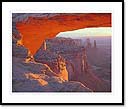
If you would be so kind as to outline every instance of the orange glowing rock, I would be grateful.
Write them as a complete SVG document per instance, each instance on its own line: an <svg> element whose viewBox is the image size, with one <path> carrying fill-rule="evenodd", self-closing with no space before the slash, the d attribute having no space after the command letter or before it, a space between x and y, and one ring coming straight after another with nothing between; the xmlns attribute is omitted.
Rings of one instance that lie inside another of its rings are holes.
<svg viewBox="0 0 128 109"><path fill-rule="evenodd" d="M36 17L30 17L26 20L28 21L17 22L16 27L18 31L19 31L22 36L22 42L24 46L28 48L31 52L31 54L35 54L36 52L39 48L45 39L49 38L53 38L54 37L60 32L68 31L85 28L90 27L111 27L111 14L107 13L105 14L94 13L90 14L62 14L50 17L44 17L40 18Z"/></svg>
<svg viewBox="0 0 128 109"><path fill-rule="evenodd" d="M37 80L42 86L47 85L48 85L48 82L42 79L37 79Z"/></svg>

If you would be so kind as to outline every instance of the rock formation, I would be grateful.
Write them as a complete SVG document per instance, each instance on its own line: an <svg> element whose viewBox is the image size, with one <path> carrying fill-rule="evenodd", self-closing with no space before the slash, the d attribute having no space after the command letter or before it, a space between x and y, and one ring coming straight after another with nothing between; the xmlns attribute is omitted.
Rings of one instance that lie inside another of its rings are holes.
<svg viewBox="0 0 128 109"><path fill-rule="evenodd" d="M60 91L65 92L78 92L76 91L82 92L80 91L87 92L92 92L92 90L86 87L86 86L79 82L75 81L67 81L68 79L67 75L64 75L66 74L62 72L65 71L66 68L65 68L65 62L62 57L60 57L58 58L59 66L58 66L60 71L62 71L59 74L51 70L51 69L47 64L43 64L35 62L34 60L26 62L26 58L28 57L29 51L22 45L17 45L17 39L13 38L12 43L13 43L12 62L12 83L12 91L15 92L62 92Z"/></svg>
<svg viewBox="0 0 128 109"><path fill-rule="evenodd" d="M94 48L97 48L96 40L94 40Z"/></svg>
<svg viewBox="0 0 128 109"><path fill-rule="evenodd" d="M13 56L26 59L27 58L29 54L28 53L29 50L27 49L22 45L20 45L17 43L18 41L16 38L12 37L13 38L12 41L12 56Z"/></svg>
<svg viewBox="0 0 128 109"><path fill-rule="evenodd" d="M92 70L87 61L88 60L86 54L86 49L82 46L79 45L79 43L74 46L74 40L76 43L76 40L75 39L67 38L55 38L47 40L48 47L46 51L44 51L40 49L38 51L34 56L36 62L40 62L44 64L48 64L50 67L54 72L58 72L59 75L60 71L59 67L61 66L63 71L62 75L63 75L64 78L66 74L67 76L65 77L68 77L69 81L77 81L81 82L85 85L86 85L91 89L94 91L109 91L108 84L103 81L97 77L97 76L92 73ZM61 60L63 64L61 65L60 60ZM62 78L65 80L68 80L66 79ZM63 70L64 68L65 70L65 71ZM48 55L45 55L46 54Z"/></svg>
<svg viewBox="0 0 128 109"><path fill-rule="evenodd" d="M110 91L108 84L107 84L92 73L92 70L87 61L86 52L84 47L80 45L80 40L74 40L70 38L58 38L50 39L56 36L60 32L78 29L88 27L111 26L111 14L83 14L24 14L13 14L13 22L12 27L13 25L12 49L13 47L12 56L12 68L13 74L12 81L13 85L12 88L14 92L35 92L39 91L43 92L74 91L72 92L79 91L89 92L96 91ZM87 47L91 47L89 42Z"/></svg>
<svg viewBox="0 0 128 109"><path fill-rule="evenodd" d="M44 13L38 14L34 13L28 14L18 13L20 14L14 13L13 16L13 29L14 33L20 33L22 38L22 42L25 47L29 49L32 54L34 55L37 50L41 45L44 40L48 38L52 38L56 36L59 32L69 31L79 29L90 27L111 27L111 14L109 13L94 13L76 14L78 13L74 14L70 13L71 14L64 14L60 13L56 14L50 14ZM31 42L33 43L28 43Z"/></svg>
<svg viewBox="0 0 128 109"><path fill-rule="evenodd" d="M57 59L57 61L59 73L58 72L59 77L63 78L63 79L68 81L68 73L66 67L65 59L63 58L59 55Z"/></svg>
<svg viewBox="0 0 128 109"><path fill-rule="evenodd" d="M57 72L61 72L59 67L64 67L60 69L62 70L63 69L65 69L65 71L63 70L67 76L66 77L68 76L69 75L75 76L77 77L77 74L74 72L80 72L80 73L85 71L87 67L87 64L85 50L84 48L80 46L80 40L74 40L70 38L53 38L55 39L50 39L46 41L48 46L46 51L41 50L41 49L43 45L42 43L42 45L38 51L35 55L35 57L34 55L36 61L39 62L48 64L53 71ZM67 74L67 69L70 69L68 75ZM75 69L76 66L79 69ZM69 77L69 78L73 78L70 76ZM83 64L82 66L80 65ZM72 74L70 73L73 72ZM48 55L45 55L46 54Z"/></svg>
<svg viewBox="0 0 128 109"><path fill-rule="evenodd" d="M43 46L43 50L46 50L46 41L44 39Z"/></svg>
<svg viewBox="0 0 128 109"><path fill-rule="evenodd" d="M90 49L92 46L92 45L89 38L87 38L86 41L85 45L86 44L85 48L86 46L86 49Z"/></svg>

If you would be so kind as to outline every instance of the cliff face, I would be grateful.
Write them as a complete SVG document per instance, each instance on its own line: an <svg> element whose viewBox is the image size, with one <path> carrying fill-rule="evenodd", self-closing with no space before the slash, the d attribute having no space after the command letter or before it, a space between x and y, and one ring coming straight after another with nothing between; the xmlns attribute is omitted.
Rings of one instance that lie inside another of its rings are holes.
<svg viewBox="0 0 128 109"><path fill-rule="evenodd" d="M42 64L34 61L35 60L29 61L31 60L27 61L26 60L29 56L29 52L24 46L19 44L17 46L17 41L14 37L13 39L13 44L12 61L12 91L15 92L62 92L60 91L65 92L63 91L70 92L78 92L76 91L82 92L80 91L88 92L92 92L92 90L86 87L86 86L79 82L75 81L68 81L67 78L68 78L67 75L66 76L62 76L66 74L67 73L63 72L67 70L66 69L65 67L63 67L64 63L64 60L57 60L59 61L61 66L60 65L59 69L60 67L59 72L60 70L59 74L56 72L52 71L50 67L46 64Z"/></svg>
<svg viewBox="0 0 128 109"><path fill-rule="evenodd" d="M45 13L47 14L14 14L13 17L13 31L16 33L20 33L20 35L22 38L22 42L26 48L28 48L33 55L41 45L44 40L48 38L52 38L56 36L59 32L69 31L83 28L92 27L110 27L111 25L111 15L110 13L102 14L98 13L86 14L58 14L49 14ZM19 31L16 31L17 30Z"/></svg>
<svg viewBox="0 0 128 109"><path fill-rule="evenodd" d="M46 40L46 46L47 50L44 51L43 48L44 44L43 44L34 56L36 62L40 62L44 64L48 64L50 67L54 72L58 72L59 75L60 73L60 71L58 65L60 65L63 70L62 71L63 76L68 75L66 76L69 80L70 81L77 81L81 82L85 85L87 86L94 91L110 91L110 87L109 86L106 82L99 78L93 73L91 68L87 61L87 58L85 48L81 45L80 40L76 39L66 38L52 38L54 39L50 39ZM59 63L58 60L59 58L63 58L62 59L64 63L64 64Z"/></svg>
<svg viewBox="0 0 128 109"><path fill-rule="evenodd" d="M50 39L46 40L46 45L47 51L43 50L44 46L44 42L42 45L35 55L34 54L35 61L48 64L52 70L59 73L61 68L64 71L62 72L67 72L68 70L68 75L70 80L74 80L74 77L77 78L77 73L75 72L79 72L79 74L86 71L87 66L86 57L85 49L81 46L80 47L81 41L82 40L74 40L70 38L52 38L54 39Z"/></svg>

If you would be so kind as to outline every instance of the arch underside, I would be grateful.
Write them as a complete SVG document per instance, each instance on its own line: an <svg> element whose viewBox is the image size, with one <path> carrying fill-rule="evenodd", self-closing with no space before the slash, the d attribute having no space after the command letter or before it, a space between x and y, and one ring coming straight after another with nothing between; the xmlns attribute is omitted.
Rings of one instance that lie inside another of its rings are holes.
<svg viewBox="0 0 128 109"><path fill-rule="evenodd" d="M111 27L111 14L109 13L93 13L89 14L89 13L87 14L58 14L54 16L50 17L39 17L41 18L35 17L28 17L28 19L21 22L17 22L16 25L17 30L19 31L22 37L22 42L24 46L30 50L31 54L33 54L34 55L41 45L45 39L52 38L56 37L57 34L61 32L70 31L84 28L95 27Z"/></svg>

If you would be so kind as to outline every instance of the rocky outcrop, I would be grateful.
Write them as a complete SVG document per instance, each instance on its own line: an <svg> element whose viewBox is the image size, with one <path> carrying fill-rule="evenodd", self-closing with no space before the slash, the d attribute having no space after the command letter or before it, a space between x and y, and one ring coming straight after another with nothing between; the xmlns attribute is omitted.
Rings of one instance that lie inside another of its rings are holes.
<svg viewBox="0 0 128 109"><path fill-rule="evenodd" d="M42 50L43 43L42 45L36 54L34 55L35 61L48 64L53 71L58 72L60 66L60 64L62 68L62 65L65 70L66 68L66 71L64 71L69 73L68 74L68 76L70 80L74 80L76 79L78 75L82 75L80 74L87 71L86 70L88 66L86 54L85 50L81 45L81 40L68 38L53 38L55 39L50 39L46 40L47 49L46 51ZM61 59L60 58L61 62L58 62L58 56L62 57L65 59ZM67 67L65 68L64 67L65 65ZM66 75L68 73L65 73ZM59 64L59 68L58 66Z"/></svg>
<svg viewBox="0 0 128 109"><path fill-rule="evenodd" d="M50 39L46 41L47 43L47 49L48 50L44 51L40 48L36 54L35 53L35 57L34 55L35 61L40 62L46 64L48 64L53 71L58 73L59 75L58 69L57 71L59 63L57 61L58 55L64 58L65 62L66 68L65 68L67 72L68 72L68 77L69 81L77 81L81 82L85 85L86 85L91 89L94 91L110 91L109 83L108 85L106 82L99 78L93 73L92 74L93 69L92 68L88 63L88 59L86 55L87 54L85 48L82 46L76 43L75 47L73 43L74 42L78 40L73 39L63 38L53 38L55 39ZM69 43L69 39L70 41L71 43ZM67 73L63 73L66 74L67 74Z"/></svg>
<svg viewBox="0 0 128 109"><path fill-rule="evenodd" d="M84 91L88 92L89 91L90 93L91 90L83 85L82 83L74 81L71 81L67 82L69 81L64 81L64 80L58 77L54 76L50 77L42 74L38 75L40 74L36 74L36 75L32 73L29 73L28 75L30 79L31 77L31 81L32 79L37 80L38 80L38 82L42 85L46 87L46 86L50 88L47 88L47 91L66 91L66 92L70 91L74 92L73 91L75 92L80 91Z"/></svg>
<svg viewBox="0 0 128 109"><path fill-rule="evenodd" d="M86 86L79 82L73 81L65 81L63 78L55 76L53 71L46 65L38 63L28 63L22 62L17 58L13 58L13 76L12 80L13 86L12 88L13 92L55 92L61 92L59 91L66 92L78 92L76 91L82 92L80 91L88 92L92 92L92 90L86 87Z"/></svg>
<svg viewBox="0 0 128 109"><path fill-rule="evenodd" d="M34 56L35 60L35 61L40 62L44 64L47 64L52 70L52 71L56 72L57 75L65 80L68 80L68 72L66 68L66 63L64 58L57 54L53 52L49 51L45 51L41 49L37 54L37 55Z"/></svg>
<svg viewBox="0 0 128 109"><path fill-rule="evenodd" d="M13 37L12 42L12 56L21 58L25 58L24 59L28 57L29 53L28 55L28 49L26 49L23 45L19 45L17 42L19 41L17 39Z"/></svg>
<svg viewBox="0 0 128 109"><path fill-rule="evenodd" d="M92 92L92 90L86 87L86 86L79 82L75 81L68 81L68 73L66 69L66 66L65 61L62 57L58 57L57 59L58 65L58 69L54 70L59 72L56 72L52 71L50 67L46 64L38 63L33 60L34 61L28 60L30 61L26 61L29 55L28 51L29 52L23 45L17 45L17 39L13 38L12 42L13 46L13 50L12 65L12 91L15 92L71 92L82 92L80 91L88 92Z"/></svg>

